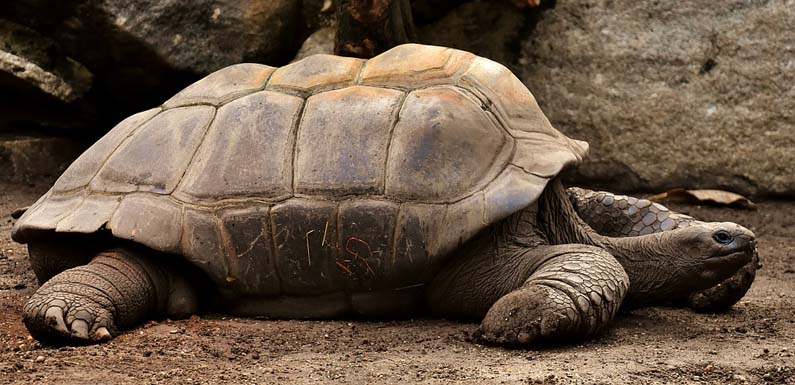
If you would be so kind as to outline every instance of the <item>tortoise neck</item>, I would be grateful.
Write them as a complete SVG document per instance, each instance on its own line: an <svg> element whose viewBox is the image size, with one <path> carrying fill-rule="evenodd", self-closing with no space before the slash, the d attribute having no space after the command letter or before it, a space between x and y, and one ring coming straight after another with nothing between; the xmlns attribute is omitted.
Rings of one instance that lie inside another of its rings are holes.
<svg viewBox="0 0 795 385"><path fill-rule="evenodd" d="M615 257L625 270L630 279L630 290L624 301L624 307L634 308L669 301L676 296L677 290L681 289L672 283L673 274L676 270L671 268L671 257L674 253L669 233L662 232L640 236L628 237L611 237L599 236L597 240L602 247Z"/></svg>
<svg viewBox="0 0 795 385"><path fill-rule="evenodd" d="M603 237L597 233L579 217L567 196L559 179L555 178L550 182L539 200L539 224L546 236L549 244L564 244L573 243L600 246L599 239Z"/></svg>
<svg viewBox="0 0 795 385"><path fill-rule="evenodd" d="M661 296L665 296L666 277L660 275L671 251L668 247L670 242L666 241L666 235L656 234L634 237L610 237L599 234L578 216L560 181L557 178L551 181L539 200L538 220L549 244L587 244L605 249L618 260L630 278L630 290L625 302L634 307L654 302L659 302Z"/></svg>

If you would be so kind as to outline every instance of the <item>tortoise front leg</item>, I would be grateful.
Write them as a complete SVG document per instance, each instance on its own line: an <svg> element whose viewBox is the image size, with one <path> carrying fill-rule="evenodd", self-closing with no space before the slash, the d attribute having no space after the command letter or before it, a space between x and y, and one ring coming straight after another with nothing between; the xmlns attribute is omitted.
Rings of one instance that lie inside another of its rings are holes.
<svg viewBox="0 0 795 385"><path fill-rule="evenodd" d="M641 199L604 192L599 192L575 187L565 190L577 213L587 224L600 234L613 237L624 237L641 235L676 229L702 222L689 216L672 211L662 205ZM733 276L713 287L693 293L687 299L672 299L672 303L688 307L698 312L716 313L726 311L743 297L754 281L756 270L760 267L758 254L755 252L753 259Z"/></svg>
<svg viewBox="0 0 795 385"><path fill-rule="evenodd" d="M55 344L75 344L94 343L108 340L117 335L119 331L130 328L150 319L157 319L167 316L178 318L188 316L196 311L197 303L194 291L182 275L173 267L142 256L139 252L129 249L115 249L97 254L88 264L63 271L47 281L38 289L24 306L24 322L33 337L44 343Z"/></svg>
<svg viewBox="0 0 795 385"><path fill-rule="evenodd" d="M478 339L489 344L526 346L546 342L559 342L585 339L599 333L615 316L628 290L629 278L619 263L603 249L581 244L565 244L521 249L497 249L497 255L486 253L470 255L452 263L434 280L429 291L429 306L436 315L451 318L482 319L481 326L476 334Z"/></svg>

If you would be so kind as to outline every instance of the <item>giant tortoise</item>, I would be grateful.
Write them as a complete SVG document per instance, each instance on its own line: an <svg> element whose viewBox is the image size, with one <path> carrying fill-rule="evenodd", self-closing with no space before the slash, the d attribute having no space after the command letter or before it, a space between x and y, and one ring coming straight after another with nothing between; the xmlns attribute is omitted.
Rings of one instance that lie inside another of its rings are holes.
<svg viewBox="0 0 795 385"><path fill-rule="evenodd" d="M487 344L520 345L588 338L604 329L621 307L686 302L690 295L729 281L708 294L730 306L745 293L754 275L754 233L734 223L701 223L645 200L575 189L565 190L557 177L563 170L576 166L588 152L587 143L569 138L553 128L526 87L504 66L464 51L408 43L368 60L317 54L278 69L260 64L238 64L215 72L184 89L161 106L128 117L86 151L16 223L12 239L27 244L33 270L42 284L24 307L24 322L33 336L44 343L86 343L106 340L149 319L185 317L206 310L244 316L291 318L389 318L427 314L454 319L483 320L476 335Z"/></svg>

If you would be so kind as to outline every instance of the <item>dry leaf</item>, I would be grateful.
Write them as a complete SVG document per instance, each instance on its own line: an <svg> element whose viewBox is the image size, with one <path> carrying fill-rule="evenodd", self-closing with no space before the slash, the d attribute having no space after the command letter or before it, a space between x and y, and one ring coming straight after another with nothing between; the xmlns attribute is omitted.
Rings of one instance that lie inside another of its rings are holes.
<svg viewBox="0 0 795 385"><path fill-rule="evenodd" d="M722 190L710 189L687 190L681 188L668 191L648 198L649 200L658 202L661 201L666 201L682 203L701 203L722 206L727 206L752 210L756 209L756 205L746 197L732 192Z"/></svg>

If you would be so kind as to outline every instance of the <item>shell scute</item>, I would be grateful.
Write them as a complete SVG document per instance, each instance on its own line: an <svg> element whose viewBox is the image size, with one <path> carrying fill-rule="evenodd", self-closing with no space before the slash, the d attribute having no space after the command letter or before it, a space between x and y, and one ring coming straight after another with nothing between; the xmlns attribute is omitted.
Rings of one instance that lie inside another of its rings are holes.
<svg viewBox="0 0 795 385"><path fill-rule="evenodd" d="M417 88L440 84L454 84L456 75L465 70L476 56L467 52L442 47L413 44L405 44L393 48L367 61L362 73L361 84L406 88Z"/></svg>
<svg viewBox="0 0 795 385"><path fill-rule="evenodd" d="M335 265L338 261L337 214L337 205L333 202L316 201L303 199L293 199L273 207L271 211L271 225L273 229L275 268L281 280L281 293L307 295L333 291L333 288L346 284Z"/></svg>
<svg viewBox="0 0 795 385"><path fill-rule="evenodd" d="M58 192L64 192L80 188L86 186L97 173L99 169L105 162L112 153L130 134L142 124L156 115L160 111L160 108L155 108L135 114L123 120L76 159L58 179L53 186L53 191Z"/></svg>
<svg viewBox="0 0 795 385"><path fill-rule="evenodd" d="M268 89L292 89L310 93L320 89L337 88L353 85L362 66L365 61L361 59L319 54L310 56L280 68L275 71L268 83Z"/></svg>
<svg viewBox="0 0 795 385"><path fill-rule="evenodd" d="M507 139L505 133L494 124L477 104L454 88L445 85L411 92L404 103L399 119L394 131L387 167L386 195L404 200L435 201L445 202L463 197L476 190L489 180L488 175L495 167L495 161L504 148Z"/></svg>
<svg viewBox="0 0 795 385"><path fill-rule="evenodd" d="M383 193L384 169L393 121L403 96L402 92L380 88L356 86L314 95L307 100L305 111L298 133L295 167L295 192L302 193L335 196L356 194Z"/></svg>
<svg viewBox="0 0 795 385"><path fill-rule="evenodd" d="M188 86L163 104L164 108L171 108L195 104L208 104L219 105L241 96L264 88L266 83L276 68L265 65L250 63L242 63L226 67L214 72Z"/></svg>
<svg viewBox="0 0 795 385"><path fill-rule="evenodd" d="M121 197L117 196L87 195L83 200L79 207L75 208L70 215L59 221L56 228L56 232L88 233L93 233L106 225L120 204Z"/></svg>
<svg viewBox="0 0 795 385"><path fill-rule="evenodd" d="M201 141L215 113L215 108L207 106L193 106L166 110L140 127L132 137L114 152L89 185L92 191L127 193L139 191L163 194L169 194L176 188Z"/></svg>
<svg viewBox="0 0 795 385"><path fill-rule="evenodd" d="M294 131L303 105L303 99L294 96L268 91L262 91L238 99L219 108L215 119L188 170L180 187L180 191L193 197L208 198L227 196L260 194L274 197L292 194L292 158Z"/></svg>
<svg viewBox="0 0 795 385"><path fill-rule="evenodd" d="M233 285L241 294L258 295L275 295L280 293L280 281L275 269L275 258L272 248L272 235L270 225L270 206L266 205L227 208L218 212L225 238L229 239L230 246L228 268L228 276L234 280Z"/></svg>
<svg viewBox="0 0 795 385"><path fill-rule="evenodd" d="M171 253L181 253L180 242L182 231L182 207L167 197L150 194L131 194L124 197L107 225L115 237L137 242L153 249Z"/></svg>
<svg viewBox="0 0 795 385"><path fill-rule="evenodd" d="M519 211L526 207L535 201L536 197L539 196L546 185L547 179L527 174L516 166L509 166L484 190L485 222L490 223L494 223L499 220Z"/></svg>
<svg viewBox="0 0 795 385"><path fill-rule="evenodd" d="M340 270L345 271L347 280L344 284L353 290L365 290L389 287L389 283L394 281L394 277L405 273L395 269L395 259L392 252L393 238L398 210L398 206L395 202L361 199L348 201L340 204L338 217L340 230L341 265Z"/></svg>
<svg viewBox="0 0 795 385"><path fill-rule="evenodd" d="M229 275L229 270L218 224L212 212L208 210L202 210L186 207L182 217L182 225L183 229L179 246L181 250L180 254L184 255L192 264L200 269L222 290L229 288L230 282L226 279Z"/></svg>

